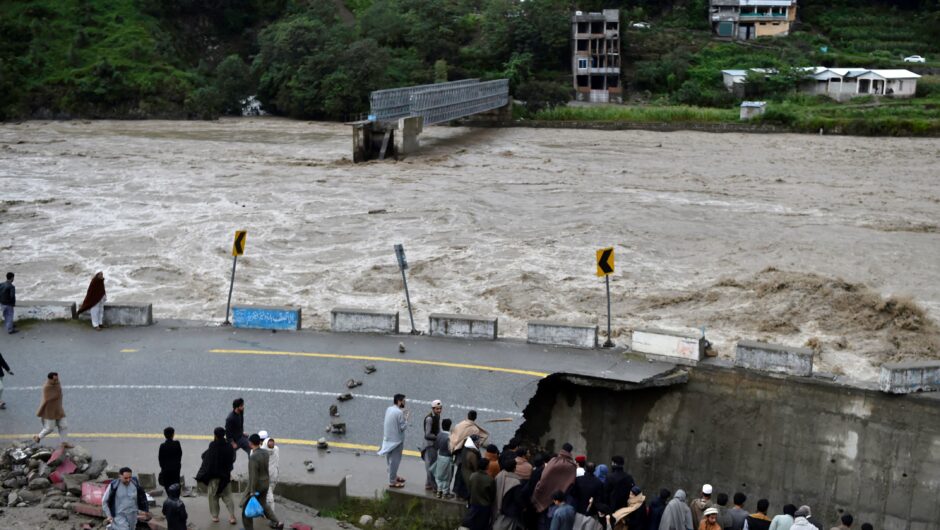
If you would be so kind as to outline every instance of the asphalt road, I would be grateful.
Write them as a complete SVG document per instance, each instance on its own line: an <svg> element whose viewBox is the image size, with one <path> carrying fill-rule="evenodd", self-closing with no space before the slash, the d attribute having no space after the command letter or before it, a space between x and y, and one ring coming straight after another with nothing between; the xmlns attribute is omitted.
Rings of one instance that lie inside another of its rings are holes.
<svg viewBox="0 0 940 530"><path fill-rule="evenodd" d="M536 346L514 341L479 342L425 337L238 330L189 321L164 321L148 328L110 328L96 333L85 322L39 323L24 327L20 334L0 336L0 350L16 374L4 378L6 410L0 411L0 437L38 432L39 422L35 415L47 371L58 371L64 388L64 405L71 434L120 438L124 435L158 435L171 424L183 438L210 435L214 427L223 425L234 397L246 399L245 426L249 433L265 429L285 443L308 443L325 436L336 447L370 451L381 443L383 414L395 392L407 394L412 425L406 436L406 450L417 450L421 442L421 422L433 399L444 400L444 416L459 421L473 408L497 445L507 442L523 420L521 414L541 378L553 372L566 371L640 380L667 370L669 365L625 361L622 353ZM347 435L327 434L330 404L338 404ZM345 383L351 377L364 383L349 391ZM340 404L335 397L348 391L354 399ZM363 372L366 364L374 364L378 371L370 375ZM408 351L399 354L398 343L404 342Z"/></svg>

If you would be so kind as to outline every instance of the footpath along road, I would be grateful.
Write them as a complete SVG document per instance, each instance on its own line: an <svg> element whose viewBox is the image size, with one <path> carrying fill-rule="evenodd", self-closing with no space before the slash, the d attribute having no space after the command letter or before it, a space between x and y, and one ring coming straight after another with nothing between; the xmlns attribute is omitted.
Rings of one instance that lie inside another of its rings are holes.
<svg viewBox="0 0 940 530"><path fill-rule="evenodd" d="M505 444L522 422L522 412L541 378L556 372L587 374L638 382L672 370L672 365L625 359L620 350L590 351L532 345L517 341L482 342L404 335L337 334L311 331L287 332L236 329L192 321L163 321L145 328L111 328L96 333L84 322L48 322L23 327L21 334L0 336L0 348L16 375L5 378L7 410L0 411L0 440L20 439L40 429L35 413L47 371L58 371L64 387L64 403L71 435L93 450L137 452L151 446L154 456L165 426L174 426L190 458L197 458L215 426L222 426L234 397L246 399L245 428L250 432L266 429L286 446L300 468L305 456L318 453L312 446L319 437L326 437L334 451L361 452L363 457L372 457L382 439L382 417L395 392L407 394L412 423L406 437L406 453L415 458L421 442L421 421L435 398L444 401L444 416L459 422L471 408L479 411L479 420L492 434L493 443ZM348 433L336 436L325 432L330 423L329 405L337 404ZM378 460L374 481L350 483L351 494L373 492L384 466ZM337 458L335 473L350 473L359 464ZM420 480L420 461L410 457L407 469L416 474L409 487ZM347 390L347 379L362 380L362 386ZM349 391L355 398L339 403L335 397ZM366 364L375 365L376 373L365 374ZM399 354L398 343L403 341L408 351ZM240 457L236 473L245 465Z"/></svg>

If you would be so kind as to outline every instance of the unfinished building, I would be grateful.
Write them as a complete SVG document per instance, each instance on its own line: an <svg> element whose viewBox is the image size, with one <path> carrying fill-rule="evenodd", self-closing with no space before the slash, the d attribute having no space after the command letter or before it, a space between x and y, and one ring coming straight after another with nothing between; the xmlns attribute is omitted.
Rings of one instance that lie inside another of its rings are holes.
<svg viewBox="0 0 940 530"><path fill-rule="evenodd" d="M796 18L797 6L796 0L710 0L710 18L713 34L719 37L737 40L747 40L767 36L783 36L788 34L792 25Z"/></svg>
<svg viewBox="0 0 940 530"><path fill-rule="evenodd" d="M577 10L572 17L572 61L573 83L578 101L584 101L604 103L611 102L622 103L622 89L620 77L620 32L619 9L607 9L600 13L585 13Z"/></svg>

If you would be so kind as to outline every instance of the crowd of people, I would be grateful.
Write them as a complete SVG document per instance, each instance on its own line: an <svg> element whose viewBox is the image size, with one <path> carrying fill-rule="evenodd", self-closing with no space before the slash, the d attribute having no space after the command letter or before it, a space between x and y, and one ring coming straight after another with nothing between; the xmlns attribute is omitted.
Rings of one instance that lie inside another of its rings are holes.
<svg viewBox="0 0 940 530"><path fill-rule="evenodd" d="M468 506L461 526L470 530L822 530L813 523L811 507L785 504L773 516L769 499L758 499L752 511L747 509L748 497L739 491L730 498L726 493L714 494L711 484L702 485L700 496L689 500L685 491L661 489L653 496L648 494L627 470L623 456L613 456L609 464L595 464L582 455L575 455L571 444L565 443L557 453L533 451L514 438L501 448L489 442L489 433L476 423L477 413L471 409L465 419L454 425L451 419L442 417L444 404L436 399L423 421L423 448L421 453L427 475L425 489L439 498L460 498ZM385 414L382 446L379 452L387 457L389 488L402 488L405 482L398 472L409 417L404 394L396 394ZM834 530L853 530L855 521L851 514L843 514ZM870 523L863 523L860 530L874 530Z"/></svg>

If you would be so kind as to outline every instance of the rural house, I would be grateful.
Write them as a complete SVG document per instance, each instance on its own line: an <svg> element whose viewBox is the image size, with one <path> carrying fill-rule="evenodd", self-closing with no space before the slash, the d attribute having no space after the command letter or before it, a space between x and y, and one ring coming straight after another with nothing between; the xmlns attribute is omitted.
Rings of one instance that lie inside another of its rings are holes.
<svg viewBox="0 0 940 530"><path fill-rule="evenodd" d="M783 36L789 33L791 25L796 20L797 6L796 0L710 0L709 15L713 33L717 37L729 38L735 40L748 40L765 36Z"/></svg>
<svg viewBox="0 0 940 530"><path fill-rule="evenodd" d="M906 98L915 96L917 80L922 76L904 69L829 68L820 66L803 68L806 74L804 81L800 84L800 90L806 94L825 95L837 100L842 101L861 96L878 96ZM723 82L728 90L742 97L749 72L771 76L777 73L775 69L753 68L752 69L722 70Z"/></svg>

